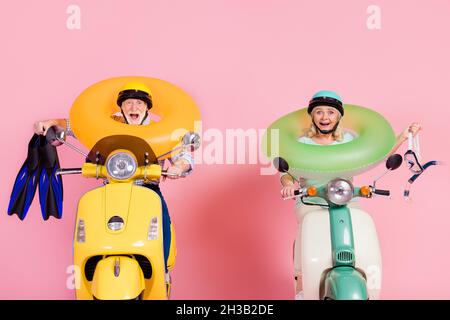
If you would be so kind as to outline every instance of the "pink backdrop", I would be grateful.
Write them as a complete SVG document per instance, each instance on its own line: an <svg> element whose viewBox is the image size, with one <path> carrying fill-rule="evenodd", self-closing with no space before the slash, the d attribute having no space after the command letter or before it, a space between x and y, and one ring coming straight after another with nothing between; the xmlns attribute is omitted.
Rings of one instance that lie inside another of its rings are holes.
<svg viewBox="0 0 450 320"><path fill-rule="evenodd" d="M63 220L42 222L37 198L24 222L5 214L13 181L26 153L26 145L32 133L32 123L36 120L67 116L72 102L80 92L90 84L109 77L125 75L144 75L164 79L179 85L192 95L203 112L203 129L263 129L276 118L306 104L310 96L319 89L337 90L346 102L368 106L383 114L398 133L413 120L422 123L421 143L425 159L448 160L449 117L450 45L448 39L450 2L446 1L335 1L211 1L207 0L175 1L48 0L43 2L25 1L7 2L0 13L1 51L1 88L3 99L3 121L0 138L2 152L0 238L2 256L0 266L0 299L73 299L74 291L66 288L66 269L71 263L75 211L79 197L96 183L77 176L64 177L65 195ZM296 228L292 202L280 200L277 176L260 176L259 165L203 165L196 166L195 174L182 181L168 181L163 187L177 232L179 253L174 276L173 299L289 299L293 297L292 278L292 244ZM450 299L449 211L445 205L445 182L450 179L448 167L433 167L413 185L413 203L405 203L400 195L409 172L404 167L380 183L395 191L393 199L375 199L361 204L372 214L378 228L384 263L382 299ZM373 3L381 8L381 30L369 30L365 24L369 16L365 9ZM81 8L81 30L68 30L66 8L73 3ZM64 147L60 151L60 160L65 167L79 166L81 157ZM368 183L383 170L380 166L356 180Z"/></svg>

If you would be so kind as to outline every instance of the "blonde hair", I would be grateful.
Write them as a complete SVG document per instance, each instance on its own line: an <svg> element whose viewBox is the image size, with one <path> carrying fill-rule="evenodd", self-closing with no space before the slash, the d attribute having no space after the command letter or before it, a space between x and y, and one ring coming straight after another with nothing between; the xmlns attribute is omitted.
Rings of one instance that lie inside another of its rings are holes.
<svg viewBox="0 0 450 320"><path fill-rule="evenodd" d="M332 136L335 141L339 141L339 142L343 140L343 130L342 130L340 122L339 122L337 126L335 131L332 134ZM314 123L311 123L310 127L305 131L304 135L309 138L311 138L317 135L318 133L318 131L315 126ZM338 120L339 121L340 121L342 116L340 116Z"/></svg>

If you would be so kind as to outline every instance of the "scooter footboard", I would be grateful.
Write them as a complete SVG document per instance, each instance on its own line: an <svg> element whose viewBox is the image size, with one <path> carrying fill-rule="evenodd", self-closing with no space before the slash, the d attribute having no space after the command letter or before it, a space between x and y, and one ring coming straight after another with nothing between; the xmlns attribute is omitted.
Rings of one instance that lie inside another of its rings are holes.
<svg viewBox="0 0 450 320"><path fill-rule="evenodd" d="M141 268L136 260L125 256L110 256L98 262L93 278L92 285L92 294L95 299L104 300L128 300L137 298L142 293L145 288L145 279Z"/></svg>
<svg viewBox="0 0 450 320"><path fill-rule="evenodd" d="M322 209L309 212L303 217L301 240L301 259L303 286L304 295L305 299L319 299L320 290L321 284L324 280L323 275L326 270L332 268L332 262L329 215L328 209ZM367 278L367 288L369 299L378 299L380 295L382 270L381 265L381 255L375 226L372 219L369 214L360 209L354 208L349 208L351 213L355 248L355 267L363 273L363 277Z"/></svg>

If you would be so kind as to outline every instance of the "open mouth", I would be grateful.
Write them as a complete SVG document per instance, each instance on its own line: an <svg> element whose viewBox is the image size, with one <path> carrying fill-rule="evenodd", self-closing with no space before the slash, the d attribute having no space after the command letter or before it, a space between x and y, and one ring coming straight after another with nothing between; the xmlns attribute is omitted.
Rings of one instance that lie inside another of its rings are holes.
<svg viewBox="0 0 450 320"><path fill-rule="evenodd" d="M319 122L319 125L322 127L326 127L331 125L331 122Z"/></svg>
<svg viewBox="0 0 450 320"><path fill-rule="evenodd" d="M130 119L134 121L138 120L140 116L139 114L135 113L130 113L129 116Z"/></svg>

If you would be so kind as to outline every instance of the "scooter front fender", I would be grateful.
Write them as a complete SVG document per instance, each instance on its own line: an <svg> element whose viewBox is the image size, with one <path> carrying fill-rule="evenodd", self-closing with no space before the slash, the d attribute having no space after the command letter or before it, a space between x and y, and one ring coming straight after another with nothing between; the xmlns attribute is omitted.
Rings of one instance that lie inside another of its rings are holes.
<svg viewBox="0 0 450 320"><path fill-rule="evenodd" d="M368 296L366 282L362 274L352 267L348 267L338 267L331 270L326 274L324 285L324 294L322 299L343 300L367 300Z"/></svg>
<svg viewBox="0 0 450 320"><path fill-rule="evenodd" d="M136 260L126 256L111 256L99 261L93 277L92 286L92 294L95 299L104 300L128 300L137 298L142 293L145 288L145 281L143 272Z"/></svg>

